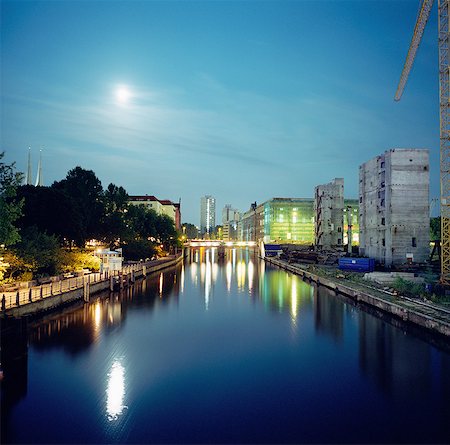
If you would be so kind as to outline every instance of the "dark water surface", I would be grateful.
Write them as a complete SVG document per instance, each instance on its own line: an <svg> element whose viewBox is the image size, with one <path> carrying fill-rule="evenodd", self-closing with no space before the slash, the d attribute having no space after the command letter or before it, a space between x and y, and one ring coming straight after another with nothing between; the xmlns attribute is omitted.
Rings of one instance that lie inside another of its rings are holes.
<svg viewBox="0 0 450 445"><path fill-rule="evenodd" d="M106 294L86 304L10 327L2 336L2 441L17 443L280 443L339 443L450 442L450 357L448 344L415 333L391 319L383 320L324 289L312 287L295 276L264 264L246 249L228 250L225 259L218 259L217 251L201 249L183 266L154 275L121 294Z"/></svg>

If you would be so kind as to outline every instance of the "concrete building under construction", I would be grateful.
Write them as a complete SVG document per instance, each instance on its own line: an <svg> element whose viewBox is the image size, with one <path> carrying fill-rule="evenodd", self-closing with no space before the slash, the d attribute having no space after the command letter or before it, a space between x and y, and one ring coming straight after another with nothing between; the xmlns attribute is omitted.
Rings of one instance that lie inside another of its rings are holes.
<svg viewBox="0 0 450 445"><path fill-rule="evenodd" d="M429 252L429 151L422 149L392 149L359 166L360 254L366 256L374 258L378 262L387 266L398 265L410 262L423 262L427 260Z"/></svg>
<svg viewBox="0 0 450 445"><path fill-rule="evenodd" d="M317 248L322 249L328 249L343 248L344 230L344 178L335 178L331 183L315 186L314 201L314 243Z"/></svg>

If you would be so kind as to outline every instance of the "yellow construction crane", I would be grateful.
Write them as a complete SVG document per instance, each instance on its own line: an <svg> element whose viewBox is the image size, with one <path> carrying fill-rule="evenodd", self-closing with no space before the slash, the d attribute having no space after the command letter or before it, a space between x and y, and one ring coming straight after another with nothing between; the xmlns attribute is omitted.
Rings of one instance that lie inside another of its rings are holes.
<svg viewBox="0 0 450 445"><path fill-rule="evenodd" d="M439 71L440 117L440 197L441 219L441 284L450 285L450 129L449 90L449 12L450 0L438 0L438 35ZM412 39L395 96L396 101L400 100L427 22L434 0L422 0Z"/></svg>

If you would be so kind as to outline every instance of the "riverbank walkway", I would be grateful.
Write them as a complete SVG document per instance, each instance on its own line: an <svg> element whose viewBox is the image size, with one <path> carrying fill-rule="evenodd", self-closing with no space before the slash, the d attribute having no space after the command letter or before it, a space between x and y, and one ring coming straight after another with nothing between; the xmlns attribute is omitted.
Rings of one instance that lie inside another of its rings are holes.
<svg viewBox="0 0 450 445"><path fill-rule="evenodd" d="M356 283L350 280L346 279L343 274L342 277L322 276L318 270L307 270L309 266L295 263L291 263L275 258L270 258L266 257L265 260L269 263L298 275L307 280L326 287L351 298L357 302L362 302L368 305L375 307L402 319L404 321L410 322L435 332L442 334L450 339L450 309L441 306L428 301L423 301L395 294L375 287L368 284Z"/></svg>
<svg viewBox="0 0 450 445"><path fill-rule="evenodd" d="M121 271L82 274L82 276L58 279L41 285L29 287L20 287L16 290L10 291L0 291L1 307L1 316L21 316L53 308L59 305L81 298L88 302L90 294L109 289L113 290L115 283L122 287L125 283L134 282L136 278L143 277L150 273L178 264L184 256L180 255L172 255L159 259L147 262L133 264L124 266Z"/></svg>

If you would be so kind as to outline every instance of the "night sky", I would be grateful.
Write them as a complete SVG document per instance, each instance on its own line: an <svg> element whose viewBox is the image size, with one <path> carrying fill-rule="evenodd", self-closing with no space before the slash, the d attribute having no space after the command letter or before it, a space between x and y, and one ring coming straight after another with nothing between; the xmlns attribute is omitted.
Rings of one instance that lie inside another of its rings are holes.
<svg viewBox="0 0 450 445"><path fill-rule="evenodd" d="M439 196L439 108L437 30L437 4L434 8L403 97L398 104L393 99L415 24L420 1L136 1L1 1L1 150L6 152L6 162L16 161L17 169L26 173L29 146L32 150L34 170L42 146L44 185L63 178L76 165L95 171L105 188L111 182L124 187L129 194L147 194L175 201L182 200L182 221L199 224L200 197L208 193L216 197L219 221L222 207L228 203L244 212L253 201L262 202L273 197L312 197L314 186L342 176L345 180L345 196L352 199L358 195L358 165L391 148L402 147L431 149L431 198Z"/></svg>

